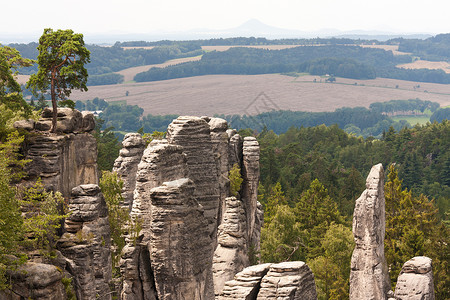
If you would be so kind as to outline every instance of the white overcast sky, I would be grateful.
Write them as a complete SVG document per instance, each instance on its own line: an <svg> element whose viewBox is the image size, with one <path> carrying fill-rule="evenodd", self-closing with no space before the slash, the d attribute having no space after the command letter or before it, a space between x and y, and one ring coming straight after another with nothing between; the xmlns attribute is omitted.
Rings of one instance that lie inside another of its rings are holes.
<svg viewBox="0 0 450 300"><path fill-rule="evenodd" d="M306 31L314 31L326 28L332 28L340 30L366 30L389 31L399 33L450 33L450 0L429 0L425 1L411 0L271 0L223 0L219 1L211 0L95 0L2 0L0 7L3 12L0 21L0 34L22 34L42 33L43 29L49 27L55 29L72 29L76 32L87 34L124 32L125 33L147 33L157 31L181 31L198 28L219 29L227 29L239 26L250 19L256 19L271 26Z"/></svg>

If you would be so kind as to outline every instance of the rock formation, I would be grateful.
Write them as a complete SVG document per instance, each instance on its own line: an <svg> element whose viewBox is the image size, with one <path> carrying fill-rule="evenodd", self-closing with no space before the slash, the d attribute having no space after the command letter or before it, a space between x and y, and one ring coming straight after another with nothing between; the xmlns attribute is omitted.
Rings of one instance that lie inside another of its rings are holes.
<svg viewBox="0 0 450 300"><path fill-rule="evenodd" d="M408 261L404 264L397 280L395 291L395 299L402 300L433 300L435 299L432 268L432 262L430 258L422 256L420 257L415 257Z"/></svg>
<svg viewBox="0 0 450 300"><path fill-rule="evenodd" d="M214 293L218 295L224 283L249 264L249 241L254 236L254 243L259 245L259 232L262 222L261 207L257 202L257 182L259 178L259 147L255 139L249 139L247 147L247 168L249 176L243 175L249 200L245 199L244 191L236 198L228 198L230 194L228 174L234 163L243 166L243 141L235 131L229 130L225 120L217 118L179 117L168 126L167 140L154 140L146 149L138 166L131 215L140 224L142 229L136 242L129 240L120 263L123 280L121 299L174 299L175 295L186 294L185 298L214 299ZM253 227L256 234L249 234L248 226ZM175 207L172 202L181 203ZM195 222L190 219L195 214ZM247 212L246 205L252 209Z"/></svg>
<svg viewBox="0 0 450 300"><path fill-rule="evenodd" d="M213 242L216 240L216 236L218 223L218 216L220 200L220 188L216 162L213 151L210 133L210 128L207 122L203 119L195 117L182 116L173 121L169 126L167 132L167 139L170 144L178 145L183 147L183 152L186 154L189 177L195 184L195 196L198 202L203 206L209 234Z"/></svg>
<svg viewBox="0 0 450 300"><path fill-rule="evenodd" d="M136 241L128 240L128 244L125 246L120 264L121 271L123 278L123 284L121 294L121 299L156 299L157 295L154 276L151 266L150 251L148 246L151 238L151 213L152 209L151 200L151 190L156 187L160 186L165 182L187 177L186 156L182 151L182 147L175 145L169 145L167 140L153 140L144 152L141 162L139 163L136 178L136 185L132 211L131 214L135 221L139 223L142 229L140 235Z"/></svg>
<svg viewBox="0 0 450 300"><path fill-rule="evenodd" d="M203 209L194 197L195 187L190 179L183 178L175 181L166 182L162 185L151 190L151 200L152 204L151 215L152 221L150 231L151 236L149 246L152 270L155 274L155 281L158 299L214 299L214 288L212 282L212 256L213 250Z"/></svg>
<svg viewBox="0 0 450 300"><path fill-rule="evenodd" d="M315 285L314 276L309 268L304 262L296 261L292 262L285 262L277 264L265 264L252 266L245 269L241 272L237 274L233 280L226 282L222 293L218 299L220 300L237 299L275 299L298 300L317 300L317 295Z"/></svg>
<svg viewBox="0 0 450 300"><path fill-rule="evenodd" d="M72 191L72 198L69 203L70 214L65 223L65 232L58 242L58 248L61 252L70 262L73 275L76 279L78 285L77 289L82 299L95 299L100 296L103 299L111 299L111 297L109 285L112 279L111 254L110 230L108 218L108 210L105 201L98 185L91 184L74 187Z"/></svg>
<svg viewBox="0 0 450 300"><path fill-rule="evenodd" d="M385 218L384 177L383 165L379 164L372 167L366 181L366 189L356 201L355 206L353 220L353 232L356 245L352 255L351 263L350 284L350 299L373 299L375 300L386 299L391 292L389 275L386 260L384 254Z"/></svg>
<svg viewBox="0 0 450 300"><path fill-rule="evenodd" d="M56 300L65 299L66 296L65 287L62 281L64 275L58 267L50 264L29 262L24 265L20 266L17 271L10 274L13 283L11 289L11 290L0 291L0 299L9 300L33 299L38 300Z"/></svg>
<svg viewBox="0 0 450 300"><path fill-rule="evenodd" d="M244 300L256 299L259 291L262 279L267 273L269 269L272 264L270 262L265 264L255 265L246 268L240 272L235 275L233 280L227 281L225 284L222 292L218 299L220 300L237 299L246 299Z"/></svg>
<svg viewBox="0 0 450 300"><path fill-rule="evenodd" d="M124 138L122 143L123 147L120 151L119 156L115 161L114 166L112 171L117 173L120 178L124 182L122 195L123 197L123 206L128 207L131 211L133 199L133 195L136 184L136 174L138 169L138 165L141 160L145 147L145 142L142 138L140 134L136 133L127 133Z"/></svg>
<svg viewBox="0 0 450 300"><path fill-rule="evenodd" d="M245 267L249 265L249 259L247 249L247 243L246 236L247 232L246 225L246 218L242 203L234 197L226 198L226 207L222 222L218 228L218 245L215 251L213 263L214 283L214 287L217 295L222 289L226 281L233 279L235 274L242 270Z"/></svg>
<svg viewBox="0 0 450 300"><path fill-rule="evenodd" d="M64 109L58 109L58 116L57 129L66 134L51 134L47 132L39 132L39 130L49 130L51 125L51 109L44 109L43 116L38 122L34 123L30 121L18 121L13 125L17 128L22 128L28 130L37 130L36 134L31 135L27 140L25 152L25 158L31 160L27 166L28 180L32 181L40 177L47 189L61 192L65 198L70 197L72 188L81 184L98 183L97 158L97 144L95 138L88 133L92 130L93 114L81 114L78 110Z"/></svg>
<svg viewBox="0 0 450 300"><path fill-rule="evenodd" d="M254 236L259 236L260 228L258 229L255 225L255 221L257 217L257 196L259 180L259 145L255 137L245 137L243 144L243 167L242 171L244 180L242 191L242 197L244 204L244 208L247 215L247 235L250 245L257 248L259 244L259 240L254 240ZM254 233L255 230L259 232Z"/></svg>
<svg viewBox="0 0 450 300"><path fill-rule="evenodd" d="M214 299L220 292L226 281L249 265L249 252L252 246L258 248L262 216L261 206L257 201L257 190L259 178L259 146L255 138L242 139L235 130L230 130L225 120L217 118L179 117L168 126L167 140L154 140L145 150L145 143L138 134L126 134L119 158L115 161L114 169L124 181L124 206L128 207L135 225L141 228L137 237L129 236L119 264L123 282L120 292L120 299ZM28 167L30 182L40 176L47 189L60 191L68 201L71 214L65 221L63 234L57 244L62 259L58 265L72 280L78 299L111 298L110 285L112 280L111 267L109 226L106 205L97 183L96 148L95 140L89 133L95 126L93 115L63 109L58 111L57 131L65 134L47 132L51 125L51 110L45 110L41 120L16 122L15 127L38 133L31 135L26 148L26 157L32 160ZM244 180L241 192L235 197L230 197L229 172L234 164L239 165ZM59 294L61 277L48 275L56 281L47 282L43 290L54 290L55 299L63 297ZM29 291L37 294L38 288Z"/></svg>

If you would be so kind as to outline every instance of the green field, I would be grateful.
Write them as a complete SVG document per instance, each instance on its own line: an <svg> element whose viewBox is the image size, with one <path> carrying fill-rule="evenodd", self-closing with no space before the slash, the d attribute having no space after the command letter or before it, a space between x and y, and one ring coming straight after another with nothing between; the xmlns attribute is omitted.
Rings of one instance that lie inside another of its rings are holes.
<svg viewBox="0 0 450 300"><path fill-rule="evenodd" d="M426 115L422 115L424 116L400 116L390 117L395 121L405 120L407 121L413 126L417 124L422 125L423 125L430 121L430 116Z"/></svg>

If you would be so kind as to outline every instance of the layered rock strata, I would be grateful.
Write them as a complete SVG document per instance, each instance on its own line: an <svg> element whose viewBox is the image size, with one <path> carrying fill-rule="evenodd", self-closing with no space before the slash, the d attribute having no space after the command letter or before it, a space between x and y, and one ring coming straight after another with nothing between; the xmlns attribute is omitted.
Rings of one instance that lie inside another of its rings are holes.
<svg viewBox="0 0 450 300"><path fill-rule="evenodd" d="M73 187L83 184L98 183L97 156L97 144L95 138L88 133L95 128L95 124L92 113L83 114L76 110L61 107L58 111L57 131L66 133L64 134L53 134L44 131L51 129L51 109L45 109L42 114L42 118L38 122L28 121L18 121L13 125L17 128L39 131L35 135L31 135L27 140L25 151L25 158L30 160L26 167L28 176L27 180L32 181L40 177L46 188L55 191L61 192L65 198L69 198Z"/></svg>
<svg viewBox="0 0 450 300"><path fill-rule="evenodd" d="M246 228L246 218L242 203L234 197L226 198L226 206L221 225L218 228L218 245L215 251L213 263L214 285L216 296L220 293L226 281L232 280L235 274L243 270L247 266L249 265L249 259L247 251Z"/></svg>
<svg viewBox="0 0 450 300"><path fill-rule="evenodd" d="M386 260L384 254L385 216L384 179L383 165L379 164L372 167L366 181L366 189L356 201L355 206L353 220L353 233L356 245L352 255L351 263L350 284L350 299L372 299L376 300L383 299L387 299L389 294L391 293L390 282Z"/></svg>
<svg viewBox="0 0 450 300"><path fill-rule="evenodd" d="M255 265L246 268L234 276L234 279L226 282L222 291L218 299L221 300L236 299L240 299L249 300L256 299L259 291L262 279L267 273L269 269L272 264L270 262L265 264Z"/></svg>
<svg viewBox="0 0 450 300"><path fill-rule="evenodd" d="M167 132L167 140L172 144L182 146L187 158L187 165L189 177L195 184L195 197L199 203L203 206L209 234L211 238L214 248L216 239L220 198L220 190L218 169L213 151L210 133L210 128L207 122L203 118L185 116L181 116L172 122L169 126Z"/></svg>
<svg viewBox="0 0 450 300"><path fill-rule="evenodd" d="M111 295L109 285L112 279L110 230L108 218L108 210L105 201L98 185L92 184L76 186L72 191L72 197L69 202L69 216L65 221L64 228L66 232L62 236L58 242L57 247L67 259L77 283L78 292L82 299L96 299L99 297L103 299L111 299Z"/></svg>
<svg viewBox="0 0 450 300"><path fill-rule="evenodd" d="M194 197L195 189L193 182L189 179L185 178L167 182L162 185L151 190L151 197L152 205L151 214L152 222L150 232L151 236L149 246L150 250L151 266L157 276L155 276L156 289L158 293L158 299L213 299L214 292L212 282L212 263L211 256L213 250L208 231L207 220L204 216L203 208Z"/></svg>
<svg viewBox="0 0 450 300"><path fill-rule="evenodd" d="M211 140L212 150L216 163L217 172L218 176L220 198L219 203L219 209L217 217L219 225L222 221L223 215L225 211L226 201L225 199L230 196L230 182L228 178L229 169L229 140L227 132L228 126L227 122L220 118L209 118L204 121L207 121L210 128L210 132Z"/></svg>
<svg viewBox="0 0 450 300"><path fill-rule="evenodd" d="M260 172L259 174L259 159L260 155L259 150L259 144L255 137L245 137L243 144L243 164L242 173L244 179L242 189L242 199L244 204L244 208L246 212L248 228L247 229L247 239L253 247L258 246L259 242L251 238L259 235L254 234L255 226L255 222L257 211L257 196Z"/></svg>
<svg viewBox="0 0 450 300"><path fill-rule="evenodd" d="M402 300L434 300L435 298L433 278L432 267L432 260L427 257L421 256L419 257L415 257L408 261L404 264L397 280L395 291L395 299Z"/></svg>
<svg viewBox="0 0 450 300"><path fill-rule="evenodd" d="M271 265L268 273L263 277L257 299L275 299L298 300L310 300L317 299L317 295L315 287L314 276L309 267L304 262L298 261L286 262Z"/></svg>
<svg viewBox="0 0 450 300"><path fill-rule="evenodd" d="M166 181L170 181L187 177L186 160L186 156L182 151L182 147L175 145L169 145L167 140L153 140L144 152L136 175L136 187L134 193L134 198L131 214L135 222L139 223L142 229L137 240L135 241L129 239L127 244L123 250L123 254L120 263L121 272L123 277L123 284L121 294L121 299L157 299L157 294L155 284L155 277L159 274L154 274L151 268L151 260L150 256L149 243L151 239L152 214L151 191L152 189L161 185Z"/></svg>
<svg viewBox="0 0 450 300"><path fill-rule="evenodd" d="M235 198L226 198L230 195L228 174L234 162L243 167L243 141L235 131L229 130L226 121L218 118L179 117L168 126L167 140L153 141L145 151L138 166L131 216L139 223L142 229L136 241L129 241L124 250L120 264L123 280L121 299L166 299L187 293L186 299L193 297L197 299L214 299L214 293L218 294L225 281L231 278L249 264L249 239L254 238L254 243L259 244L259 232L255 235L249 234L247 219L251 221L255 232L260 229L262 222L262 210L257 209L256 195L259 176L259 147L255 139L250 139L247 146L247 170L251 177L246 179L250 200L243 199L243 192ZM196 210L196 222L201 222L202 226L189 224L190 220L184 219L183 214L192 212L183 205L173 206L170 201L182 203L198 203ZM188 266L191 261L195 276L187 273ZM185 182L176 188L167 182L181 182ZM249 207L253 207L253 211L246 211L245 201ZM158 200L162 194L167 203ZM184 231L183 226L189 228L192 233ZM193 195L185 194L185 191L192 191ZM191 251L193 245L200 250ZM183 248L177 247L180 243L184 244ZM189 255L185 260L177 259ZM155 230L155 228L165 228L165 230Z"/></svg>
<svg viewBox="0 0 450 300"><path fill-rule="evenodd" d="M317 295L315 285L314 276L309 268L304 262L298 261L287 262L276 264L267 264L257 265L245 268L242 272L238 273L233 280L226 282L223 291L218 299L220 300L235 299L258 299L262 300L269 299L302 300L317 300Z"/></svg>
<svg viewBox="0 0 450 300"><path fill-rule="evenodd" d="M138 164L140 163L146 145L140 134L136 133L129 133L126 134L122 143L123 147L119 152L119 156L114 163L113 172L116 172L123 182L123 189L122 193L123 199L123 206L124 206L131 210L133 201L133 195L136 184L136 176L138 168Z"/></svg>

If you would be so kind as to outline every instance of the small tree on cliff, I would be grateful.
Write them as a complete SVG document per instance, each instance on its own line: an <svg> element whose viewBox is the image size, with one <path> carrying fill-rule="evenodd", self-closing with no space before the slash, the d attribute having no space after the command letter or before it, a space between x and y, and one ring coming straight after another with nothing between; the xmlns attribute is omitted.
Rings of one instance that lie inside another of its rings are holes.
<svg viewBox="0 0 450 300"><path fill-rule="evenodd" d="M37 48L40 52L37 60L39 67L38 73L32 75L28 83L27 87L31 87L34 91L39 90L45 94L50 87L53 112L53 116L51 132L55 132L56 128L57 112L57 100L66 100L71 93L72 89L79 89L83 91L88 91L86 86L88 75L87 71L83 65L90 62L90 53L85 46L82 34L76 34L71 30L61 30L53 31L52 29L46 28L39 40L39 45Z"/></svg>

